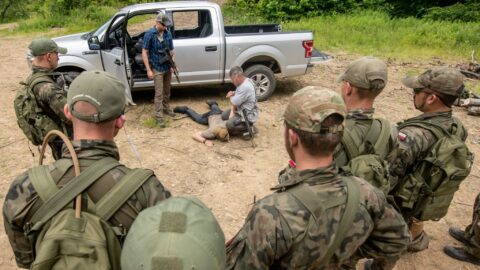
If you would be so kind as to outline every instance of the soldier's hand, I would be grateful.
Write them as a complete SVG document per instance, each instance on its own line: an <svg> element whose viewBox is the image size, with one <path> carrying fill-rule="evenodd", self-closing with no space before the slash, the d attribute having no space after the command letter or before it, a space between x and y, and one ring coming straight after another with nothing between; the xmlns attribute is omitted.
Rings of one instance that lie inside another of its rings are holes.
<svg viewBox="0 0 480 270"><path fill-rule="evenodd" d="M226 98L230 98L230 97L234 96L235 92L233 91L229 91L226 96Z"/></svg>

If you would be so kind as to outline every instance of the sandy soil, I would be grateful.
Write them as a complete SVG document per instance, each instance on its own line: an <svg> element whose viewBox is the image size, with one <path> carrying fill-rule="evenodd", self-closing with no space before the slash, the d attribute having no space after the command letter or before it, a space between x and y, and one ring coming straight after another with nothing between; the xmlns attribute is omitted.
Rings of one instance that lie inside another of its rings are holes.
<svg viewBox="0 0 480 270"><path fill-rule="evenodd" d="M159 179L176 195L190 195L197 196L212 208L224 231L227 239L231 238L240 227L255 198L260 198L270 193L269 188L275 185L278 171L287 163L288 157L283 146L282 123L278 120L291 93L307 85L319 85L337 89L338 85L333 81L347 63L358 56L341 54L331 61L315 67L313 73L294 79L280 79L276 93L267 101L259 104L261 115L258 125L259 133L256 142L259 147L252 149L250 142L235 138L228 143L217 142L211 149L191 139L191 134L204 128L187 118L168 122L167 129L149 128L143 122L153 114L153 91L133 95L138 106L128 107L126 132L121 132L116 140L121 152L121 162L132 167L146 167L154 170ZM37 162L38 153L27 141L16 123L12 103L18 84L29 72L25 59L25 50L32 37L0 37L0 89L2 96L0 103L0 197L2 201L10 184L16 176ZM447 216L437 222L427 222L426 229L432 239L428 250L415 254L405 254L395 269L478 269L470 264L457 262L443 254L442 249L444 245L460 245L447 234L450 225L464 226L470 223L473 200L480 188L478 184L480 173L477 161L471 174L456 195ZM385 116L393 122L419 114L413 108L410 91L401 86L400 79L407 71L424 69L442 63L439 59L418 63L404 63L388 58L390 80L386 89L377 100L376 107L379 116ZM188 89L174 89L171 105L188 105L202 113L207 110L206 99L218 99L223 106L227 104L225 99L226 87ZM455 108L455 114L469 126L470 134L467 142L472 151L480 155L480 119L467 115L463 109ZM3 228L3 221L0 217L0 269L16 269L13 255ZM136 157L128 141L129 137L138 150L140 159Z"/></svg>

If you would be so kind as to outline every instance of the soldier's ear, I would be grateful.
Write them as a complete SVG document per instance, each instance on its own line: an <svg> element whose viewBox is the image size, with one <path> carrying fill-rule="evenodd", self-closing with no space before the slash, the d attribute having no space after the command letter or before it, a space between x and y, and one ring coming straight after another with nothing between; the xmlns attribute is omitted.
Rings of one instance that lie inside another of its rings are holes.
<svg viewBox="0 0 480 270"><path fill-rule="evenodd" d="M70 121L72 120L72 116L67 103L66 105L65 103L64 108L64 113L66 118Z"/></svg>
<svg viewBox="0 0 480 270"><path fill-rule="evenodd" d="M126 121L126 117L123 113L122 115L118 117L115 121L115 127L118 129L124 128L123 127Z"/></svg>
<svg viewBox="0 0 480 270"><path fill-rule="evenodd" d="M290 129L288 129L288 136L291 148L292 147L298 145L299 141L299 139L298 135L294 130Z"/></svg>

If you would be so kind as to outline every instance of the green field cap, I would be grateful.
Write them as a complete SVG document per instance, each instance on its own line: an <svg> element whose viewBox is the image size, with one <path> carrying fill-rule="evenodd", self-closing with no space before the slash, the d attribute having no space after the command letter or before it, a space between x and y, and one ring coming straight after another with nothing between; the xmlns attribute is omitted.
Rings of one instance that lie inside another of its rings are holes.
<svg viewBox="0 0 480 270"><path fill-rule="evenodd" d="M97 70L85 71L75 78L69 88L67 96L67 102L72 115L79 119L84 121L97 123L115 119L123 114L126 100L125 95L125 86L117 79L108 73ZM74 110L74 104L79 101L87 102L96 107L98 113L91 115L84 115Z"/></svg>
<svg viewBox="0 0 480 270"><path fill-rule="evenodd" d="M354 61L349 64L343 74L338 77L337 82L345 81L356 87L369 90L383 90L388 80L388 76L387 65L383 61L373 57L364 57ZM377 89L373 89L371 82L375 80L380 80L384 83L379 85Z"/></svg>
<svg viewBox="0 0 480 270"><path fill-rule="evenodd" d="M48 38L38 38L33 40L30 44L28 48L29 48L33 56L38 56L53 52L62 53L60 54L65 54L67 53L67 49L62 47L58 47L58 45L52 40Z"/></svg>
<svg viewBox="0 0 480 270"><path fill-rule="evenodd" d="M147 270L224 270L226 262L225 239L221 228L210 209L198 199L193 197L172 197L152 207L143 210L135 220L125 240L121 256L121 269L126 270L142 269Z"/></svg>
<svg viewBox="0 0 480 270"><path fill-rule="evenodd" d="M418 76L412 76L404 78L402 82L406 87L417 89L427 88L433 90L442 94L453 96L460 96L463 91L463 83L464 77L461 72L456 69L448 67L440 67L438 68L431 69Z"/></svg>
<svg viewBox="0 0 480 270"><path fill-rule="evenodd" d="M336 92L326 88L315 86L308 86L296 92L290 99L284 114L283 119L292 127L301 130L314 133L320 133L335 132L342 129L334 126L333 129L325 130L322 126L322 122L329 116L333 114L338 114L345 118L347 111L342 97Z"/></svg>

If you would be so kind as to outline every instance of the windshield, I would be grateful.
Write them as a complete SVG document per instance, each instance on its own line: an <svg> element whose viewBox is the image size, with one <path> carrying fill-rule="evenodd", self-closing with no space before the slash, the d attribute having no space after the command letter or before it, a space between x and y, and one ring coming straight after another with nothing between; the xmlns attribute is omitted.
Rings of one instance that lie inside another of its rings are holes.
<svg viewBox="0 0 480 270"><path fill-rule="evenodd" d="M103 35L103 34L106 30L110 24L112 20L111 18L110 20L109 20L104 24L97 29L92 32L93 34L93 36L98 36Z"/></svg>

